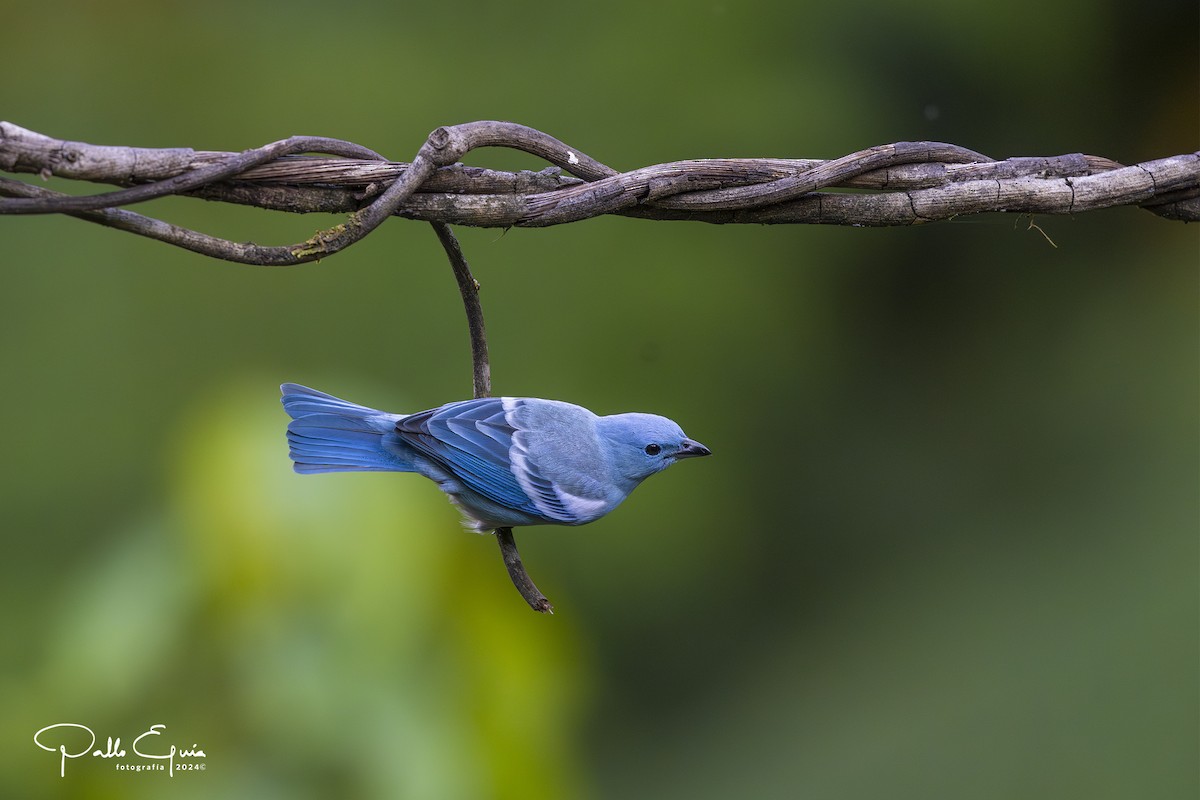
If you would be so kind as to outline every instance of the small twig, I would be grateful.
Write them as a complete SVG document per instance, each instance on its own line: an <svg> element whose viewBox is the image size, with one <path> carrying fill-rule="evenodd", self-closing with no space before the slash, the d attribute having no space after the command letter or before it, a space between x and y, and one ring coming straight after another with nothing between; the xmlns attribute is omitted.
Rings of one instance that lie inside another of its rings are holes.
<svg viewBox="0 0 1200 800"><path fill-rule="evenodd" d="M1046 232L1040 226L1035 223L1033 215L1031 213L1028 225L1026 230L1037 230L1053 248L1058 249L1057 245Z"/></svg>
<svg viewBox="0 0 1200 800"><path fill-rule="evenodd" d="M476 398L491 396L490 367L484 320L479 295L479 285L472 275L460 245L449 225L433 221L432 225L450 261L464 304L470 335L473 370L473 393ZM538 589L524 568L511 528L498 528L495 533L505 565L513 583L531 608L542 613L553 613L553 607L548 600Z"/></svg>

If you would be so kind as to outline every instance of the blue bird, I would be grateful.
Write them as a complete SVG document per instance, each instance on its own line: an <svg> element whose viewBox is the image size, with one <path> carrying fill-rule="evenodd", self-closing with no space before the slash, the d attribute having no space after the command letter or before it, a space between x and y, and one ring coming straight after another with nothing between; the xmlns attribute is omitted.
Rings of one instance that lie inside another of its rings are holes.
<svg viewBox="0 0 1200 800"><path fill-rule="evenodd" d="M491 397L450 403L437 408L408 415L387 413L355 404L290 382L281 386L283 407L292 418L286 431L295 472L380 471L416 472L434 481L464 513L466 526L481 533L498 528L544 524L579 525L597 520L614 509L646 478L685 458L710 455L710 449L686 436L676 423L661 416L639 413L598 416L576 404L531 398Z"/></svg>

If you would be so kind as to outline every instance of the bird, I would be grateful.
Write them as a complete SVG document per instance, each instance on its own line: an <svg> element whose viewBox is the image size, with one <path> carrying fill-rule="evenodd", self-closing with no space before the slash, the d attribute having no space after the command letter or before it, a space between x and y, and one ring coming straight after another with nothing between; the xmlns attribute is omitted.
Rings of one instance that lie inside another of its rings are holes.
<svg viewBox="0 0 1200 800"><path fill-rule="evenodd" d="M643 480L683 459L711 455L709 448L687 437L678 424L664 417L643 412L599 416L578 405L560 401L523 397L488 397L453 402L413 414L389 413L356 404L298 384L282 384L282 405L291 418L286 434L294 472L305 474L349 471L388 471L417 473L433 481L461 510L465 527L480 533L519 526L544 525L578 526L598 520L618 507Z"/></svg>

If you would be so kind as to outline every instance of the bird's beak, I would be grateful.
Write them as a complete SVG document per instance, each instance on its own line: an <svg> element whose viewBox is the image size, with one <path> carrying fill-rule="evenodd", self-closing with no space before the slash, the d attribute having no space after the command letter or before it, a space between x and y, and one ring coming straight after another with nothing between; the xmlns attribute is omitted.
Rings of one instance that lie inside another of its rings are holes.
<svg viewBox="0 0 1200 800"><path fill-rule="evenodd" d="M683 458L706 456L711 455L710 449L696 441L684 438L682 441L680 449L676 454L676 459Z"/></svg>

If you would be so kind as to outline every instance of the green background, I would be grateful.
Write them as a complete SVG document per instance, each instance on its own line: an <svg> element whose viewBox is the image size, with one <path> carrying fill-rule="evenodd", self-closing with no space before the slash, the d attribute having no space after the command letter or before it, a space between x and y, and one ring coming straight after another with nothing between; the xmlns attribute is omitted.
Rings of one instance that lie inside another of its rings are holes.
<svg viewBox="0 0 1200 800"><path fill-rule="evenodd" d="M0 614L0 797L796 798L1195 798L1197 789L1198 230L1128 208L1069 217L994 215L911 229L718 226L605 218L543 230L458 231L483 290L497 393L569 399L601 413L640 409L669 415L716 453L653 479L612 516L584 528L517 531L526 564L559 613L534 615L511 587L493 541L462 532L453 509L428 481L401 475L295 476L287 462L277 384L294 380L390 411L415 411L470 394L470 364L460 299L429 226L395 219L353 249L317 264L279 270L227 264L64 217L0 217L0 421ZM435 126L494 117L537 126L619 170L698 156L833 157L891 140L942 139L998 157L1086 152L1133 164L1198 148L1198 22L1195 2L825 3L498 4L3 3L0 118L57 137L107 144L240 150L299 133L347 138L404 161ZM67 763L33 745L38 728L75 721L126 746L152 724L166 724L163 741L206 750L204 773L132 774L91 756ZM170 199L137 210L239 240L289 244L338 221ZM541 169L533 157L483 150L469 164Z"/></svg>

